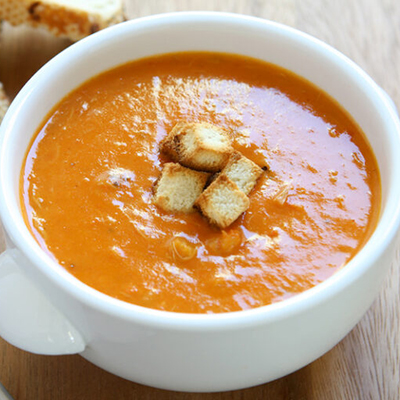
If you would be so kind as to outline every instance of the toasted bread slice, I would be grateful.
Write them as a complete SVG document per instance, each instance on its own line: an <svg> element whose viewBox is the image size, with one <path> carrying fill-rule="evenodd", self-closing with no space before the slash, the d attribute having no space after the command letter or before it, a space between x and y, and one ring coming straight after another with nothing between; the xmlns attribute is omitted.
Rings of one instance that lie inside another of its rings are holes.
<svg viewBox="0 0 400 400"><path fill-rule="evenodd" d="M225 166L234 150L233 150L229 133L223 128L207 123L188 123L180 122L171 131L169 135L161 142L160 147L161 151L170 156L175 161L185 166L196 170L212 172L218 172Z"/></svg>
<svg viewBox="0 0 400 400"><path fill-rule="evenodd" d="M4 90L2 83L0 81L0 124L9 106L9 100Z"/></svg>
<svg viewBox="0 0 400 400"><path fill-rule="evenodd" d="M36 27L44 28L56 36L67 37L74 41L78 40L108 26L118 23L124 20L123 7L122 0L42 0L38 1L30 0L0 0L0 20L6 20L13 26L24 24Z"/></svg>
<svg viewBox="0 0 400 400"><path fill-rule="evenodd" d="M244 156L239 152L235 151L231 156L227 164L224 168L221 173L224 174L235 183L236 183L240 190L244 192L247 196L249 194L255 185L258 179L261 175L263 171L258 165Z"/></svg>
<svg viewBox="0 0 400 400"><path fill-rule="evenodd" d="M241 191L237 185L224 174L220 174L203 192L195 202L195 206L199 208L203 214L212 223L223 229L227 227L237 219L242 213L246 211L249 206L249 198Z"/></svg>
<svg viewBox="0 0 400 400"><path fill-rule="evenodd" d="M173 163L166 163L163 169L160 177L155 186L153 199L154 203L166 211L173 212L189 212L194 211L193 205L197 198L199 197L205 186L210 173L195 171L184 167L179 164Z"/></svg>

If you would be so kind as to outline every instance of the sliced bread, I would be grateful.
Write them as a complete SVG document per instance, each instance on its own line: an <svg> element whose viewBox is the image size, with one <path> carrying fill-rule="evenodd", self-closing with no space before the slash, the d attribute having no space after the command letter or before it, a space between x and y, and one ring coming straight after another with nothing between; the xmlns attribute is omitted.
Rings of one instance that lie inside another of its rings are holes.
<svg viewBox="0 0 400 400"><path fill-rule="evenodd" d="M78 40L93 33L111 25L118 23L124 20L123 7L122 0L42 0L38 1L28 0L0 0L0 20L7 20L10 24L14 26L23 24L46 29L56 36L67 37L74 41Z"/></svg>

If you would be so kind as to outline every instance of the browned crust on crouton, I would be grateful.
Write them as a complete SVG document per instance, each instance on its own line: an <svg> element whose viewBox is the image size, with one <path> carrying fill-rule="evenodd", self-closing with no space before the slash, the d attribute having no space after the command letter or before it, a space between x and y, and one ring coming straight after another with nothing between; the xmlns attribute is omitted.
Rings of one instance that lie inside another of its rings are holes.
<svg viewBox="0 0 400 400"><path fill-rule="evenodd" d="M187 124L188 123L182 122L178 122L172 129L168 135L162 140L159 145L160 151L170 157L173 162L179 162L179 144L180 140L179 135Z"/></svg>

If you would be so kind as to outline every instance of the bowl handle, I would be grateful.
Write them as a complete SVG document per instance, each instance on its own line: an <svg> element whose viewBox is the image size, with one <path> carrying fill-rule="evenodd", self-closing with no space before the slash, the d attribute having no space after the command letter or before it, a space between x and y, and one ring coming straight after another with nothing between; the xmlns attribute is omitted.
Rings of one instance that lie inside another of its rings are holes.
<svg viewBox="0 0 400 400"><path fill-rule="evenodd" d="M9 249L0 254L0 336L13 345L23 350L38 354L57 355L81 353L87 346L81 335L68 320L32 283L22 272L15 261L15 257L20 250L14 249Z"/></svg>

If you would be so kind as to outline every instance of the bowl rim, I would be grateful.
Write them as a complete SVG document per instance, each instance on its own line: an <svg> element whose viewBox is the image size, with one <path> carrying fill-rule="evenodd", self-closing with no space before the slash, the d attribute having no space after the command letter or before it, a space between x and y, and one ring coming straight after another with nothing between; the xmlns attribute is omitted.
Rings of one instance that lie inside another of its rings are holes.
<svg viewBox="0 0 400 400"><path fill-rule="evenodd" d="M18 206L12 199L10 192L11 173L7 173L6 162L8 158L6 153L7 145L12 142L13 123L23 110L24 104L35 86L40 84L49 69L53 69L69 58L73 59L78 50L83 51L105 39L122 35L129 35L132 30L148 28L153 25L166 24L220 23L257 26L275 30L290 36L300 38L348 68L369 86L376 97L376 102L385 113L393 129L393 138L399 143L400 121L390 101L377 84L355 63L326 43L294 28L275 22L250 16L220 12L205 12L193 11L153 15L128 21L108 28L79 41L61 52L41 68L23 87L12 103L4 119L0 129L0 217L11 240L30 262L56 286L89 307L120 318L148 325L167 327L171 329L200 330L242 328L251 325L275 321L295 315L325 302L359 279L383 254L395 238L400 226L400 202L394 205L395 198L400 199L400 186L392 187L387 206L391 211L391 218L386 218L384 227L380 219L372 235L360 251L348 262L346 266L321 283L288 299L264 306L247 310L213 314L193 314L156 310L132 304L113 298L86 285L64 269L42 250L33 238L25 224L21 225L17 217L21 217ZM398 160L394 174L400 171L400 162Z"/></svg>

